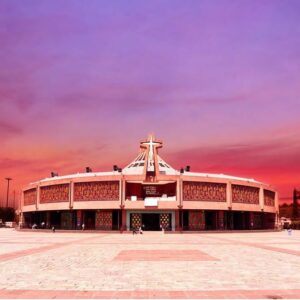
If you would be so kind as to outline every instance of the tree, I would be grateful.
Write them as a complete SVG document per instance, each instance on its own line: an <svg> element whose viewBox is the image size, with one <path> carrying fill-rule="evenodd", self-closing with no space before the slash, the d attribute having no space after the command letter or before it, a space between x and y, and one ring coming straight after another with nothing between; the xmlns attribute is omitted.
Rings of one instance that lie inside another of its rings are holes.
<svg viewBox="0 0 300 300"><path fill-rule="evenodd" d="M14 208L8 207L3 207L1 208L0 209L0 220L1 218L3 222L5 222L14 221L15 217L15 212Z"/></svg>

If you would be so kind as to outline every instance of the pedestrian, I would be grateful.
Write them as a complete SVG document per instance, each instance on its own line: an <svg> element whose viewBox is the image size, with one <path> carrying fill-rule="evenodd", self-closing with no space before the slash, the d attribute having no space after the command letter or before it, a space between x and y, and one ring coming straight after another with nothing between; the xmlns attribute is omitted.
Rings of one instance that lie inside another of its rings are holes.
<svg viewBox="0 0 300 300"><path fill-rule="evenodd" d="M143 234L143 231L141 225L139 228L139 233L142 234Z"/></svg>
<svg viewBox="0 0 300 300"><path fill-rule="evenodd" d="M85 229L85 224L83 222L82 227L82 231L86 230Z"/></svg>
<svg viewBox="0 0 300 300"><path fill-rule="evenodd" d="M52 232L55 233L55 226L52 226Z"/></svg>

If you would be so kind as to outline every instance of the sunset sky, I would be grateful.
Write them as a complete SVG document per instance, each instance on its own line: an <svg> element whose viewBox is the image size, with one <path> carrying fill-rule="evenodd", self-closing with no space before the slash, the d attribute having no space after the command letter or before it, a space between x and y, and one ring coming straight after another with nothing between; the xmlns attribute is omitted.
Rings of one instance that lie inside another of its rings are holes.
<svg viewBox="0 0 300 300"><path fill-rule="evenodd" d="M22 185L49 176L52 170L61 175L80 172L88 165L95 171L111 171L113 163L124 166L136 156L140 140L152 132L165 143L160 155L175 168L191 164L192 171L219 173L246 177L269 183L279 191L281 198L291 197L293 188L300 187L300 1L253 0L249 1L177 1L173 0L149 1L59 1L45 0L28 1L0 0L0 203L6 203L6 176L12 177L10 198L15 190L18 198Z"/></svg>

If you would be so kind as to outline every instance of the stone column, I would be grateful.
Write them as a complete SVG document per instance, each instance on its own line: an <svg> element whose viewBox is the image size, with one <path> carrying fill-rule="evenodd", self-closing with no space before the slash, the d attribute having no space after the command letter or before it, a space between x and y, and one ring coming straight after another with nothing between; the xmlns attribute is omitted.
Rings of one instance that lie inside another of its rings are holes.
<svg viewBox="0 0 300 300"><path fill-rule="evenodd" d="M254 213L253 212L249 212L250 216L249 218L250 220L250 224L249 225L251 226L249 226L251 230L254 229L254 224L255 226L254 221Z"/></svg>
<svg viewBox="0 0 300 300"><path fill-rule="evenodd" d="M205 220L205 212L206 211L202 210L200 216L201 214L201 228L199 229L204 230L205 230L205 225L206 227Z"/></svg>
<svg viewBox="0 0 300 300"><path fill-rule="evenodd" d="M181 207L182 203L181 194L181 180L179 179L177 180L176 193L176 201L179 207Z"/></svg>
<svg viewBox="0 0 300 300"><path fill-rule="evenodd" d="M278 192L275 192L275 208L276 212L275 219L275 229L279 229L280 228L279 219L279 207Z"/></svg>
<svg viewBox="0 0 300 300"><path fill-rule="evenodd" d="M39 208L40 200L40 185L38 185L37 188L37 193L36 206L36 210L40 209Z"/></svg>
<svg viewBox="0 0 300 300"><path fill-rule="evenodd" d="M22 212L20 209L19 216L19 229L23 228L24 224L25 226L24 221L24 217Z"/></svg>
<svg viewBox="0 0 300 300"><path fill-rule="evenodd" d="M69 206L71 210L73 208L74 198L74 182L72 181L70 181L69 188Z"/></svg>
<svg viewBox="0 0 300 300"><path fill-rule="evenodd" d="M183 200L184 202L183 195L183 181L184 180L180 179L180 199L181 203L180 201L182 208L183 206Z"/></svg>
<svg viewBox="0 0 300 300"><path fill-rule="evenodd" d="M83 214L82 210L77 210L76 221L76 229L81 229L82 223L83 225Z"/></svg>
<svg viewBox="0 0 300 300"><path fill-rule="evenodd" d="M121 210L122 214L122 226L121 226L124 231L128 230L127 226L126 225L126 210L124 208Z"/></svg>
<svg viewBox="0 0 300 300"><path fill-rule="evenodd" d="M222 230L224 229L224 211L218 211L218 224L217 229Z"/></svg>
<svg viewBox="0 0 300 300"><path fill-rule="evenodd" d="M125 191L125 187L124 183L125 183L123 179L121 179L124 177L120 177L122 178L119 180L119 204L120 206L123 205L123 191Z"/></svg>
<svg viewBox="0 0 300 300"><path fill-rule="evenodd" d="M227 181L226 194L226 200L228 209L231 210L232 208L232 186L230 180L228 183Z"/></svg>
<svg viewBox="0 0 300 300"><path fill-rule="evenodd" d="M51 224L49 223L51 222L50 215L50 211L47 211L46 214L46 228L50 227Z"/></svg>
<svg viewBox="0 0 300 300"><path fill-rule="evenodd" d="M20 214L19 223L19 227L20 229L24 227L25 223L23 212L24 200L24 192L22 189L19 203L19 210Z"/></svg>
<svg viewBox="0 0 300 300"><path fill-rule="evenodd" d="M262 186L260 186L259 195L259 205L262 212L264 209L264 190Z"/></svg>

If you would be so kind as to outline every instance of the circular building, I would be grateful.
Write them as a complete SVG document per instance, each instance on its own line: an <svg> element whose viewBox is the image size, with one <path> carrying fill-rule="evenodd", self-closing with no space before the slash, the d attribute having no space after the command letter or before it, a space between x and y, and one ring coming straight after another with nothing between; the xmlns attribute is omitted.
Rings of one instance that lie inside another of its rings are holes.
<svg viewBox="0 0 300 300"><path fill-rule="evenodd" d="M139 155L123 169L113 165L113 172L94 172L89 168L83 173L59 176L53 173L51 177L30 184L24 188L22 194L21 217L22 225L30 227L34 224L63 229L81 229L83 224L85 229L106 230L128 230L141 227L145 230L225 230L272 229L276 227L278 218L278 193L268 185L255 180L219 174L214 174L191 172L189 167L179 170L175 170L159 156L158 151L162 146L162 141L156 140L153 136L149 136L147 140L141 141Z"/></svg>

